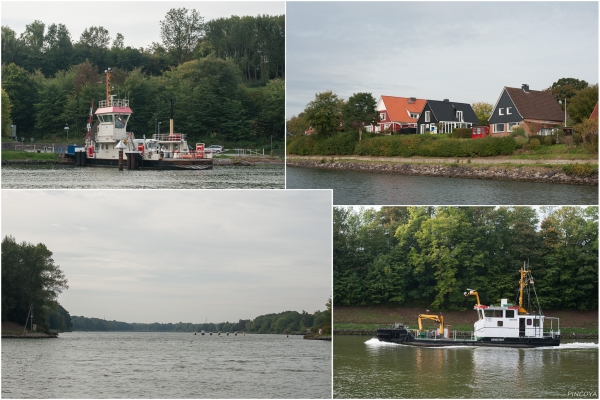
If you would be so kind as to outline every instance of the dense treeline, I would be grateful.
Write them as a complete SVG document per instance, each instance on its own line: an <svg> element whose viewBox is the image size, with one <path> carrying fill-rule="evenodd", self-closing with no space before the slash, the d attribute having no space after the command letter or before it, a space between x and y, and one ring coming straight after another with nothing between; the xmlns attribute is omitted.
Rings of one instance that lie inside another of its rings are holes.
<svg viewBox="0 0 600 400"><path fill-rule="evenodd" d="M120 98L129 98L133 114L127 128L139 137L156 133L159 127L163 133L169 129L169 99L175 102L175 130L189 135L188 142L202 141L208 144L218 143L230 147L263 147L272 140L277 147L283 147L285 94L284 73L284 16L234 17L201 23L201 18L196 13L186 41L174 36L177 30L167 29L177 19L185 21L188 9L172 9L162 23L163 46L155 44L147 50L124 47L122 35L118 34L110 48L108 32L101 27L92 27L84 32L79 42L71 43L69 31L62 25L51 25L46 32L44 23L37 21L27 26L26 31L18 38L9 27L2 27L2 73L3 107L7 98L9 119L3 111L2 135L10 136L10 124L17 125L17 136L55 142L66 139L65 125L69 127L69 142L82 141L92 100L97 104L105 95L104 69L111 67L114 71L111 78L112 92Z"/></svg>
<svg viewBox="0 0 600 400"><path fill-rule="evenodd" d="M336 305L379 305L392 304L409 307L427 307L439 310L464 310L472 307L474 299L466 299L463 294L466 288L478 290L482 304L497 304L502 297L514 301L518 290L519 270L525 261L529 261L541 307L550 309L594 310L598 309L598 207L565 207L557 208L543 207L538 211L530 207L383 207L379 210L334 207L334 301Z"/></svg>
<svg viewBox="0 0 600 400"><path fill-rule="evenodd" d="M68 313L60 306L56 300L59 293L68 288L67 280L59 266L54 263L51 251L47 249L45 245L40 243L36 245L27 242L17 243L13 237L7 235L2 241L1 249L2 273L2 320L30 326L31 322L29 316L33 314L33 324L38 325L38 331L47 331L51 329L69 330L70 323Z"/></svg>
<svg viewBox="0 0 600 400"><path fill-rule="evenodd" d="M136 48L124 45L126 38L118 32L111 39L110 32L101 26L91 26L84 31L76 42L64 24L47 24L37 20L26 26L25 31L18 36L14 30L7 26L1 26L2 65L13 63L32 73L38 71L46 78L53 77L57 72L68 70L71 66L80 64L88 60L101 71L110 66L125 71L131 71L138 68L148 75L160 75L172 67L191 60L211 56L225 60L232 60L247 81L264 81L285 76L285 15L273 16L265 15L222 18L205 22L196 10L170 9L160 24L162 43L151 43L145 48Z"/></svg>
<svg viewBox="0 0 600 400"><path fill-rule="evenodd" d="M241 320L236 323L227 322L219 323L203 323L199 324L187 323L130 323L78 316L71 317L73 324L73 330L96 331L141 331L174 332L223 332L245 331L251 333L263 333L279 334L303 332L310 330L315 333L321 327L324 333L331 333L331 302L329 300L326 311L317 311L312 314L305 312L287 311L282 313L262 315L257 317L253 320Z"/></svg>

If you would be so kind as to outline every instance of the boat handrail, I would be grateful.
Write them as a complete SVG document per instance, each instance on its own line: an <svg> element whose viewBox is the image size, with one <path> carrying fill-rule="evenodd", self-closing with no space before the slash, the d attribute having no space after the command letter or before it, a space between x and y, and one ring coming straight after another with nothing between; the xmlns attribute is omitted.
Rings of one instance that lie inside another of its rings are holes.
<svg viewBox="0 0 600 400"><path fill-rule="evenodd" d="M179 133L175 133L171 134L169 133L167 134L153 134L153 139L160 141L171 141L180 142L186 140L186 134Z"/></svg>
<svg viewBox="0 0 600 400"><path fill-rule="evenodd" d="M100 100L99 103L99 108L112 107L129 107L129 99L112 99L110 100Z"/></svg>

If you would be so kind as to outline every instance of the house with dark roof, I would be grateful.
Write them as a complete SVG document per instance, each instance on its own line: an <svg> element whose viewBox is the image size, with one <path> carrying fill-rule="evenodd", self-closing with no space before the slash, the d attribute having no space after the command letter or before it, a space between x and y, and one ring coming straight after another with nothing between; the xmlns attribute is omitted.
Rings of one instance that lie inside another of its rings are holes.
<svg viewBox="0 0 600 400"><path fill-rule="evenodd" d="M523 84L521 88L504 87L499 97L489 120L490 128L490 133L494 136L505 136L511 133L514 128L522 127L528 135L551 135L554 129L564 123L564 113L556 100L550 92L530 90L528 84Z"/></svg>
<svg viewBox="0 0 600 400"><path fill-rule="evenodd" d="M377 103L376 109L378 114L378 120L375 124L366 127L367 132L377 132L381 133L387 130L391 133L397 132L400 133L416 133L416 124L420 114L425 104L426 100L420 99L413 97L408 98L404 97L386 96L381 96Z"/></svg>
<svg viewBox="0 0 600 400"><path fill-rule="evenodd" d="M478 119L470 104L464 103L450 102L448 98L442 101L432 100L427 100L425 105L417 122L418 126L418 133L422 134L427 133L451 133L454 128L469 128L478 123Z"/></svg>

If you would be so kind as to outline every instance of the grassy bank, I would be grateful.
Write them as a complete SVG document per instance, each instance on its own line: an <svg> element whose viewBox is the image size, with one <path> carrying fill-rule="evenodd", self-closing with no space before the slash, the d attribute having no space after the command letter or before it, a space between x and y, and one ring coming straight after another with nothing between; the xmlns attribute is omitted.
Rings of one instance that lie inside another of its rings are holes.
<svg viewBox="0 0 600 400"><path fill-rule="evenodd" d="M379 327L389 325L398 322L402 322L413 328L417 328L417 318L419 314L440 314L433 310L426 312L424 308L375 307L350 307L336 306L333 313L334 325L334 330L375 330ZM565 335L576 333L598 334L598 311L544 311L545 316L560 318L561 333ZM450 325L450 330L471 331L476 318L476 313L472 310L464 311L446 311L442 313L445 320L445 325ZM438 325L431 321L424 321L423 326L433 329Z"/></svg>
<svg viewBox="0 0 600 400"><path fill-rule="evenodd" d="M3 150L1 153L1 157L3 161L16 161L25 160L48 161L57 161L59 157L57 153L44 153L30 152L7 150Z"/></svg>

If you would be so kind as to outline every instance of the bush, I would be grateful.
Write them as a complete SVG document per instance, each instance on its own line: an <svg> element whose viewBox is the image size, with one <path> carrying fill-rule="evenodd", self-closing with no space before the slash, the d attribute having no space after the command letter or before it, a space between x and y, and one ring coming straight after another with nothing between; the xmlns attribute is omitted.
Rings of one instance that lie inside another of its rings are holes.
<svg viewBox="0 0 600 400"><path fill-rule="evenodd" d="M520 126L514 129L513 128L511 135L514 137L525 137L526 135L526 133L524 129Z"/></svg>
<svg viewBox="0 0 600 400"><path fill-rule="evenodd" d="M358 131L339 133L330 137L323 137L318 134L309 136L301 135L288 139L286 150L288 154L303 155L347 155L354 154L356 143L358 143ZM363 138L366 136L363 133Z"/></svg>
<svg viewBox="0 0 600 400"><path fill-rule="evenodd" d="M470 128L456 128L452 130L452 133L448 134L449 139L450 138L459 138L470 139L472 136L472 129Z"/></svg>
<svg viewBox="0 0 600 400"><path fill-rule="evenodd" d="M529 144L532 151L536 151L539 147L540 145L540 141L536 138L532 138L534 139L530 139Z"/></svg>
<svg viewBox="0 0 600 400"><path fill-rule="evenodd" d="M582 177L590 177L598 174L598 166L587 163L585 164L571 164L563 166L563 169L567 175L574 175Z"/></svg>
<svg viewBox="0 0 600 400"><path fill-rule="evenodd" d="M544 145L548 146L552 146L550 145L554 144L554 140L552 136L546 136L544 139Z"/></svg>

